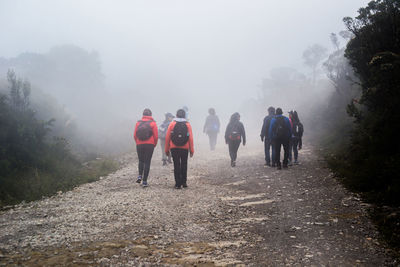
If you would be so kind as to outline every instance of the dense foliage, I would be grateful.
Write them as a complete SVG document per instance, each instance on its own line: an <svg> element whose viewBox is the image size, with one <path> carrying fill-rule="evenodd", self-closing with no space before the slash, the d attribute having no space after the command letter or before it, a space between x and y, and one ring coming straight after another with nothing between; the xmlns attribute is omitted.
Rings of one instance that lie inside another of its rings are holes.
<svg viewBox="0 0 400 267"><path fill-rule="evenodd" d="M72 155L68 148L68 143L64 138L50 137L49 133L54 120L42 121L38 120L34 111L30 106L30 92L31 88L29 82L18 79L13 71L9 71L7 77L9 90L9 94L0 94L0 205L15 203L22 200L34 200L61 190L69 189L81 183L95 180L99 175L103 175L108 171L112 170L115 166L105 163L94 171L89 171L82 167L81 163Z"/></svg>
<svg viewBox="0 0 400 267"><path fill-rule="evenodd" d="M362 92L360 99L353 101L348 107L349 114L355 118L356 128L353 132L350 145L346 155L346 165L342 170L350 186L358 190L369 193L369 197L376 201L388 204L400 204L400 181L399 177L400 165L400 155L397 126L400 122L400 113L396 111L400 99L400 2L395 0L378 0L369 2L368 6L359 10L359 16L354 19L350 18L344 19L347 28L354 36L348 43L345 54L360 81Z"/></svg>

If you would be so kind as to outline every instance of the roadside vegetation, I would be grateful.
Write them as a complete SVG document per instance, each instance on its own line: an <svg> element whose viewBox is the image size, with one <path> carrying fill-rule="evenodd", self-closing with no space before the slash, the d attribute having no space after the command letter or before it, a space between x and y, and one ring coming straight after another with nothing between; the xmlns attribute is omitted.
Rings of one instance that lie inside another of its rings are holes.
<svg viewBox="0 0 400 267"><path fill-rule="evenodd" d="M334 52L324 64L330 79L335 86L336 92L332 96L324 113L330 125L323 127L321 142L330 165L346 186L353 191L360 193L365 200L373 204L371 216L387 241L395 250L400 251L400 214L399 210L400 198L400 148L398 140L398 127L400 120L400 114L397 110L400 98L400 2L395 0L377 0L371 2L365 7L359 9L359 14L356 18L344 17L344 22L351 36L345 47ZM333 42L338 40L332 35Z"/></svg>
<svg viewBox="0 0 400 267"><path fill-rule="evenodd" d="M117 169L118 165L110 159L96 159L97 155L83 156L79 157L71 152L68 140L61 136L55 136L51 134L55 119L43 120L38 119L35 111L31 107L30 99L31 87L30 82L18 79L14 71L10 70L7 74L7 87L0 90L0 206L15 204L24 201L30 201L54 194L59 191L65 191L83 183L92 182L105 175Z"/></svg>

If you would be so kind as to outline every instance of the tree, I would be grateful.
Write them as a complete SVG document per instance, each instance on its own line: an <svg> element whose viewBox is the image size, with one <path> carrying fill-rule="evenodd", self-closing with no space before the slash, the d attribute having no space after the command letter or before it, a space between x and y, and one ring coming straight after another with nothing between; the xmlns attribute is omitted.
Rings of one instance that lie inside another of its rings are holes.
<svg viewBox="0 0 400 267"><path fill-rule="evenodd" d="M317 70L320 62L325 58L327 53L327 49L324 47L318 44L314 44L306 49L303 53L303 58L304 62L307 66L311 68L312 72L312 83L314 87L317 76Z"/></svg>
<svg viewBox="0 0 400 267"><path fill-rule="evenodd" d="M349 171L351 168L352 185L360 190L374 192L373 195L381 201L389 203L399 203L400 183L400 145L397 141L398 137L397 127L400 123L400 114L397 110L400 102L400 2L396 0L376 0L369 3L367 7L359 9L359 15L355 18L344 18L345 26L355 36L348 42L345 54L360 81L362 91L360 101L351 103L348 107L348 111L351 116L356 117L356 129L353 133L347 156Z"/></svg>
<svg viewBox="0 0 400 267"><path fill-rule="evenodd" d="M327 60L323 64L327 76L333 85L337 94L349 100L351 99L348 96L354 96L352 88L357 81L353 69L350 65L347 58L344 57L345 47L340 47L340 41L335 33L331 33L330 37L332 43L335 48L335 51L329 55ZM340 32L343 33L344 31Z"/></svg>

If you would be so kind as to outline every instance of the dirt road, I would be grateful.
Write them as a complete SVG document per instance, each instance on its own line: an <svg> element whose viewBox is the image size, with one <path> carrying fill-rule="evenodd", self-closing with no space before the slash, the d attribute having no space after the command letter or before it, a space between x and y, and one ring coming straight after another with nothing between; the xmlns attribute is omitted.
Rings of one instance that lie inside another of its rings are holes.
<svg viewBox="0 0 400 267"><path fill-rule="evenodd" d="M308 149L302 150L300 156L301 164L282 171L263 166L262 148L241 147L236 168L230 167L227 148L221 145L218 151L210 152L197 150L194 158L189 161L188 189L174 190L172 166L162 167L157 153L153 158L148 188L143 188L135 183L136 171L136 154L125 156L123 168L97 182L81 186L72 191L59 194L48 199L20 205L0 213L0 265L42 265L151 266L186 265L209 266L241 265L246 266L316 265L343 266L378 266L394 264L378 241L376 232L366 215L367 206L356 197L343 189L324 166L324 162Z"/></svg>

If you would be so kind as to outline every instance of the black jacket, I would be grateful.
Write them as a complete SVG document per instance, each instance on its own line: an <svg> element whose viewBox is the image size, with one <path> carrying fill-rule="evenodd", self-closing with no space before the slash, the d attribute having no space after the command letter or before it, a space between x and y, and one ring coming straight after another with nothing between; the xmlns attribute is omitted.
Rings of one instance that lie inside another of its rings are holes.
<svg viewBox="0 0 400 267"><path fill-rule="evenodd" d="M268 115L264 118L262 127L260 135L261 137L267 139L269 138L268 134L269 128L271 121L274 116L275 115Z"/></svg>
<svg viewBox="0 0 400 267"><path fill-rule="evenodd" d="M230 121L227 126L225 133L225 140L227 144L229 141L233 141L230 138L231 135L233 131L237 131L240 135L240 141L243 140L243 144L246 144L246 136L244 127L243 123L237 120L233 120L235 121Z"/></svg>

